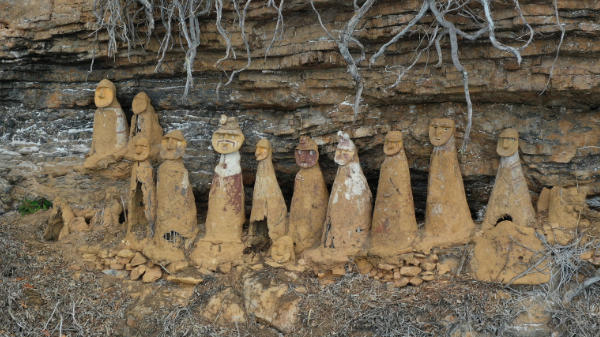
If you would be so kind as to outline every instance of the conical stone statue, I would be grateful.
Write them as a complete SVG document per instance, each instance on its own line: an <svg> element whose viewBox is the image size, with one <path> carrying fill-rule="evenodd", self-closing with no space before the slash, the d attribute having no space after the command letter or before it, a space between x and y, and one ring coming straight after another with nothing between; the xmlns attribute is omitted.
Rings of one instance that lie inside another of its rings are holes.
<svg viewBox="0 0 600 337"><path fill-rule="evenodd" d="M159 123L158 118L150 99L146 93L142 91L135 96L132 103L132 107L133 115L131 120L131 124L129 137L130 141L135 135L140 135L146 138L150 144L150 159L156 159L160 151L160 145L163 134L163 130Z"/></svg>
<svg viewBox="0 0 600 337"><path fill-rule="evenodd" d="M371 231L371 245L368 253L379 256L387 256L402 253L410 250L410 246L417 235L417 226L414 209L409 169L403 146L402 135L401 131L390 131L386 136L384 146L385 158L381 168L373 216Z"/></svg>
<svg viewBox="0 0 600 337"><path fill-rule="evenodd" d="M308 136L302 136L295 151L295 160L300 169L296 175L294 185L294 190L290 208L289 223L290 230L295 246L295 253L300 254L305 250L313 247L317 245L322 236L323 230L323 225L326 215L329 195L325 181L320 167L318 162L319 156L319 152L317 144Z"/></svg>
<svg viewBox="0 0 600 337"><path fill-rule="evenodd" d="M332 188L326 217L324 225L323 247L306 252L307 258L315 264L332 266L343 262L349 257L361 253L365 248L371 223L372 201L372 195L366 179L360 166L357 150L348 134L340 131L338 134L339 140L335 155L335 161L339 166Z"/></svg>
<svg viewBox="0 0 600 337"><path fill-rule="evenodd" d="M455 129L455 124L453 120L445 118L437 118L431 120L429 128L429 137L434 148L431 156L426 206L425 227L425 236L420 246L424 251L434 247L446 247L454 245L467 243L474 229L474 225L467 202L461 173L458 161L454 135Z"/></svg>
<svg viewBox="0 0 600 337"><path fill-rule="evenodd" d="M272 148L270 142L266 139L262 139L257 143L255 155L258 164L255 183L253 192L252 207L250 218L250 232L256 232L256 223L262 221L266 220L268 229L268 234L271 240L275 240L287 234L287 207L276 177L272 161Z"/></svg>
<svg viewBox="0 0 600 337"><path fill-rule="evenodd" d="M239 263L244 249L241 239L243 226L245 221L244 196L244 191L239 151L245 139L235 117L228 117L222 114L219 127L214 133L212 139L212 147L221 155L218 165L216 166L209 195L208 208L205 226L206 232L203 238L198 241L190 257L196 265L214 270L222 263Z"/></svg>
<svg viewBox="0 0 600 337"><path fill-rule="evenodd" d="M164 261L173 262L185 260L184 250L192 244L198 232L196 207L195 200L188 172L183 163L183 158L187 144L181 130L175 130L165 135L162 140L160 156L163 161L158 170L157 179L157 210L156 229L154 235L154 245L144 247L144 254L155 261Z"/></svg>
<svg viewBox="0 0 600 337"><path fill-rule="evenodd" d="M117 155L127 144L128 139L127 135L128 123L125 115L116 97L116 87L111 81L104 79L98 83L95 93L94 100L97 107L94 117L92 143L88 156L84 162L84 168L95 168L99 167L106 168L107 165L117 160Z"/></svg>
<svg viewBox="0 0 600 337"><path fill-rule="evenodd" d="M148 139L143 136L139 135L133 138L132 142L134 146L134 154L130 159L134 160L131 173L128 204L128 234L134 236L138 239L142 239L153 235L155 223L157 202L156 197L156 188L154 180L153 168L149 160L150 150L150 145Z"/></svg>
<svg viewBox="0 0 600 337"><path fill-rule="evenodd" d="M501 221L508 220L519 226L532 226L535 219L535 214L528 188L520 163L518 151L518 143L519 137L518 132L514 129L510 128L500 132L497 148L497 153L501 156L500 163L491 195L487 206L484 220L482 226L483 230L491 228Z"/></svg>

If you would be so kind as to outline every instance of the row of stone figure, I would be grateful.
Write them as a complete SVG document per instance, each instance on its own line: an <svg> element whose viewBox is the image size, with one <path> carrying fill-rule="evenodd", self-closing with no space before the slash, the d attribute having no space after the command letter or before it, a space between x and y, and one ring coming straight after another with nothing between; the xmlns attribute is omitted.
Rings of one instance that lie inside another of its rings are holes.
<svg viewBox="0 0 600 337"><path fill-rule="evenodd" d="M373 210L371 191L360 166L357 149L347 133L340 132L334 160L339 166L330 194L318 163L319 154L317 144L304 135L295 151L295 158L300 169L296 176L289 214L273 168L271 144L265 138L256 144L257 170L250 217L249 236L256 235L256 223L266 221L269 236L273 242L271 256L278 262L290 261L300 254L315 263L336 263L368 249L371 254L382 256L397 254L415 249L426 250L432 247L444 247L468 242L475 227L467 203L454 140L455 124L450 118L431 119L428 135L434 148L431 158L424 232L419 234L415 217L409 171L400 131L390 131L386 136L383 150L386 156L381 168L377 195ZM181 132L177 130L162 136L162 129L147 95L140 93L134 99L132 106L134 114L128 138L125 132L127 123L115 97L114 85L105 79L97 87L95 99L98 109L95 113L93 143L85 167L103 167L124 157L133 161L128 208L128 237L130 242L155 260L177 261L185 259L182 248L191 246L198 233L195 201L183 161L186 142ZM238 261L243 253L242 230L246 219L244 207L244 192L239 150L244 141L244 136L235 118L223 115L212 139L212 146L221 156L212 180L204 236L195 242L190 258L196 265L213 269L220 264ZM484 229L509 216L516 225L529 226L534 221L535 215L518 157L518 133L513 129L507 129L500 134L497 151L502 158L483 224ZM161 158L155 185L151 160Z"/></svg>

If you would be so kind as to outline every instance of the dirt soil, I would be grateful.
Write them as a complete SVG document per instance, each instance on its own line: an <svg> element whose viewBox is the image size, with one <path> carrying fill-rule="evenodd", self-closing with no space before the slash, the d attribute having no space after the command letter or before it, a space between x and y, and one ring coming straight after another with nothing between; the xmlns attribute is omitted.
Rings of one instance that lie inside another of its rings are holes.
<svg viewBox="0 0 600 337"><path fill-rule="evenodd" d="M205 277L203 282L194 287L184 287L162 280L150 284L120 279L103 273L92 266L77 267L72 256L74 249L63 243L49 243L42 240L48 212L43 211L24 217L12 211L0 217L0 336L282 336L280 332L250 315L247 323L222 327L202 317L201 313L211 296L230 286L237 295L242 293L241 274L234 272ZM290 291L301 297L298 325L289 336L547 336L556 331L556 336L597 336L600 328L600 285L591 286L568 306L551 306L546 287L518 286L509 287L469 280L466 275L446 277L414 287L397 288L359 274L351 273L326 286L322 286L312 272L295 273L266 266L263 270L255 271L253 276L287 284Z"/></svg>

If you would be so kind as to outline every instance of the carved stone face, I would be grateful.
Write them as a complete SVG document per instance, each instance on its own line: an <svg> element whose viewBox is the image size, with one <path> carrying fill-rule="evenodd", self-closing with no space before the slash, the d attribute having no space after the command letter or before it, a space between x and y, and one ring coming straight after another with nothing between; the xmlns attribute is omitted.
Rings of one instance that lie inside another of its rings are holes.
<svg viewBox="0 0 600 337"><path fill-rule="evenodd" d="M341 166L345 166L346 165L352 161L355 155L355 149L347 149L338 147L336 150L334 159L335 163Z"/></svg>
<svg viewBox="0 0 600 337"><path fill-rule="evenodd" d="M212 144L214 149L219 153L223 154L227 154L232 153L237 151L241 148L244 138L243 136L239 134L234 132L222 131L217 130L213 135L212 140Z"/></svg>
<svg viewBox="0 0 600 337"><path fill-rule="evenodd" d="M150 152L150 148L149 143L147 139L142 137L143 138L138 138L134 139L134 148L135 154L134 159L138 161L142 161L147 159L149 156Z"/></svg>
<svg viewBox="0 0 600 337"><path fill-rule="evenodd" d="M112 104L115 98L116 94L114 84L107 80L102 80L98 85L96 89L94 98L95 104L98 108L108 107Z"/></svg>
<svg viewBox="0 0 600 337"><path fill-rule="evenodd" d="M314 150L302 150L296 149L295 154L296 164L302 168L308 168L312 167L316 165L318 161L319 155L318 151Z"/></svg>
<svg viewBox="0 0 600 337"><path fill-rule="evenodd" d="M281 263L290 262L288 261L294 260L293 240L288 236L283 236L274 241L271 247L271 256L276 262Z"/></svg>
<svg viewBox="0 0 600 337"><path fill-rule="evenodd" d="M437 146L441 146L447 143L453 135L455 130L455 124L453 120L446 118L436 118L431 120L429 128L429 137L432 145Z"/></svg>
<svg viewBox="0 0 600 337"><path fill-rule="evenodd" d="M182 158L185 152L186 147L187 143L182 136L178 136L182 133L173 134L178 131L174 131L164 136L161 142L161 149L160 154L163 159L169 160L173 160Z"/></svg>
<svg viewBox="0 0 600 337"><path fill-rule="evenodd" d="M403 148L402 133L399 131L390 131L386 136L384 144L384 153L388 156L392 156L400 152Z"/></svg>
<svg viewBox="0 0 600 337"><path fill-rule="evenodd" d="M497 149L497 153L501 156L506 157L513 155L514 153L518 151L518 133L515 129L509 128L501 132L498 139Z"/></svg>
<svg viewBox="0 0 600 337"><path fill-rule="evenodd" d="M257 161L261 161L266 159L270 156L272 151L270 143L267 139L261 139L257 144L256 146L255 155Z"/></svg>
<svg viewBox="0 0 600 337"><path fill-rule="evenodd" d="M149 103L149 98L146 93L143 92L139 92L134 98L132 104L132 111L136 114L142 113L142 112L146 111L147 108Z"/></svg>

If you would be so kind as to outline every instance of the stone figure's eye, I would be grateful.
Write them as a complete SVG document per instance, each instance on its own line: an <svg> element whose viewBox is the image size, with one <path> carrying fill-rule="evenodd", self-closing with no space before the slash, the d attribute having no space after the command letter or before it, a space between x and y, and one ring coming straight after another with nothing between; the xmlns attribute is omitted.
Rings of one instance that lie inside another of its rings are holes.
<svg viewBox="0 0 600 337"><path fill-rule="evenodd" d="M312 149L309 153L312 157L315 153Z"/></svg>

